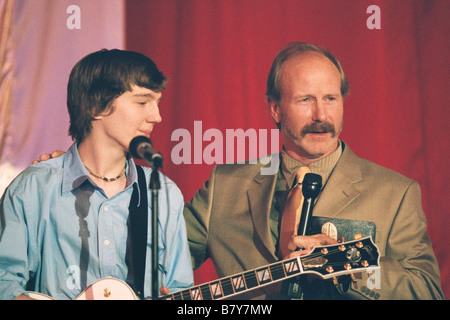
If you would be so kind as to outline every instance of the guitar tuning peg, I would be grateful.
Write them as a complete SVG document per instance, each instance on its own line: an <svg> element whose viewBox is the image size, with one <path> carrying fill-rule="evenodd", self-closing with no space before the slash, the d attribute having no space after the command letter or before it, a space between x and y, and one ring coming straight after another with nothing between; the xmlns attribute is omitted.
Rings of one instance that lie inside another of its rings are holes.
<svg viewBox="0 0 450 320"><path fill-rule="evenodd" d="M339 282L337 278L338 277L332 277L333 283L335 286L339 286Z"/></svg>

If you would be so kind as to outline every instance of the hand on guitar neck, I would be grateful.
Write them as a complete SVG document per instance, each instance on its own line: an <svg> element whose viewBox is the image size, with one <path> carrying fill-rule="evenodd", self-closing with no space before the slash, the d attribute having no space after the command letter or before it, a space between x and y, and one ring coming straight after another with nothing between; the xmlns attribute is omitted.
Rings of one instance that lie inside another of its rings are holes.
<svg viewBox="0 0 450 320"><path fill-rule="evenodd" d="M291 251L289 255L282 257L285 259L297 257L306 255L310 253L314 247L317 247L327 245L333 245L339 243L335 239L331 238L324 234L315 234L317 235L305 236L293 236L292 240L288 244L288 249Z"/></svg>
<svg viewBox="0 0 450 320"><path fill-rule="evenodd" d="M169 288L165 287L161 287L160 290L160 294L163 296L170 294L170 292Z"/></svg>

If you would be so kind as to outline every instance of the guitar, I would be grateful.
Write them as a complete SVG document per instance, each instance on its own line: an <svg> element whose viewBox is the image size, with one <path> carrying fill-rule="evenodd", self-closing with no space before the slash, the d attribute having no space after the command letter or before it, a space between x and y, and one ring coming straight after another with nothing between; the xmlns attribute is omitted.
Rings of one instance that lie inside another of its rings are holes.
<svg viewBox="0 0 450 320"><path fill-rule="evenodd" d="M139 299L133 290L129 287L127 283L119 279L108 277L96 281L89 286L73 300L139 300ZM41 300L55 300L55 299L47 295L41 293L35 292L27 292L28 296L34 299Z"/></svg>
<svg viewBox="0 0 450 320"><path fill-rule="evenodd" d="M308 255L280 261L230 276L225 277L206 283L159 297L158 300L220 300L240 294L294 277L301 274L308 273L316 274L324 279L335 278L339 276L379 268L379 251L370 237L339 244L316 247ZM124 281L113 278L104 278L95 282L73 300L139 300L134 292ZM29 292L30 297L38 299L53 299L40 293Z"/></svg>

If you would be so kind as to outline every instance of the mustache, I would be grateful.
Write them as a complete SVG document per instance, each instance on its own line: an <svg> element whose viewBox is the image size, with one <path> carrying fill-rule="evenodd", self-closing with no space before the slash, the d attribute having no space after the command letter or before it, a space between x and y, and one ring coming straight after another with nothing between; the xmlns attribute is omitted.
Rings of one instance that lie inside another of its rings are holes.
<svg viewBox="0 0 450 320"><path fill-rule="evenodd" d="M331 133L333 137L336 135L336 131L333 125L329 123L325 122L326 123L319 123L315 122L311 124L304 126L301 132L301 136L304 137L306 134L311 133Z"/></svg>

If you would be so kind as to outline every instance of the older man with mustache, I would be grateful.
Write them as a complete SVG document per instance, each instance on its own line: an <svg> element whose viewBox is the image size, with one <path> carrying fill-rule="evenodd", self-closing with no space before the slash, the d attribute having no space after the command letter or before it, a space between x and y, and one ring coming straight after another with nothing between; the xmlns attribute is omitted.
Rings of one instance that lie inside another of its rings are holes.
<svg viewBox="0 0 450 320"><path fill-rule="evenodd" d="M339 140L343 122L343 101L349 90L349 84L340 63L330 52L309 43L294 42L282 49L275 58L267 82L267 97L270 113L281 133L284 145L280 155L273 155L275 159L281 157L279 171L272 175L262 175L261 169L266 161L256 164L228 164L215 167L210 178L185 207L184 214L187 224L188 236L194 267L200 266L207 258L211 258L219 276L226 276L263 266L284 258L307 254L315 246L337 243L337 237L320 229L327 223L332 224L338 235L345 235L347 241L365 234L372 236L380 252L380 269L377 274L363 272L355 277L351 285L343 278L339 284L302 277L296 296L289 290L281 294L304 299L442 299L438 266L426 230L426 223L420 200L420 188L417 183L399 174L356 156L345 142ZM293 236L286 242L282 242L283 209L286 196L290 188L295 185L297 172L304 167L321 176L323 184L314 209L314 217L319 224L314 234ZM278 298L279 288L272 287L263 291L270 298Z"/></svg>

